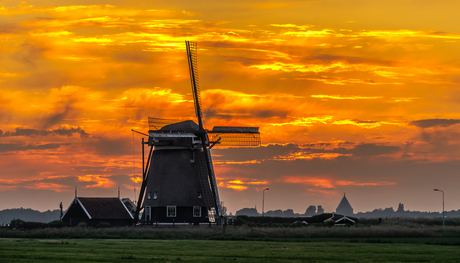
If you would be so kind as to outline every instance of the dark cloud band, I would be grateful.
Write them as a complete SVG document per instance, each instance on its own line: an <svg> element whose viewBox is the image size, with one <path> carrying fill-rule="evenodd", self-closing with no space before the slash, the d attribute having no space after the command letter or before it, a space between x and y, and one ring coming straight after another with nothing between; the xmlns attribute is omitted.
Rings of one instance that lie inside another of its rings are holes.
<svg viewBox="0 0 460 263"><path fill-rule="evenodd" d="M425 119L421 120L418 120L410 122L409 121L409 125L410 125L416 126L421 128L440 127L447 127L453 125L459 124L460 123L460 119Z"/></svg>

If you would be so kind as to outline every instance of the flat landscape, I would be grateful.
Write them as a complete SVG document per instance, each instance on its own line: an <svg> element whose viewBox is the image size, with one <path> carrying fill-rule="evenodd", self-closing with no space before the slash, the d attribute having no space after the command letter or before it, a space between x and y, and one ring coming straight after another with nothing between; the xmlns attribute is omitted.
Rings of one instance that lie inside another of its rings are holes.
<svg viewBox="0 0 460 263"><path fill-rule="evenodd" d="M230 241L198 240L150 240L118 239L33 239L1 238L0 243L1 262L165 262L307 262L460 262L460 254L459 239L316 239L291 242L265 241Z"/></svg>

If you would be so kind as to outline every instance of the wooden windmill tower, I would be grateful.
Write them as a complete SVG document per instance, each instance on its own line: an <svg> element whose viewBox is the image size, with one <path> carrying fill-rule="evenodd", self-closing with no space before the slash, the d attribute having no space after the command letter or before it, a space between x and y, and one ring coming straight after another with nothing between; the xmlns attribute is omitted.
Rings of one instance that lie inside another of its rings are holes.
<svg viewBox="0 0 460 263"><path fill-rule="evenodd" d="M213 146L260 146L260 135L258 127L239 127L217 126L210 131L203 127L203 118L197 68L197 44L186 41L186 45L189 69L196 116L198 120L198 124L190 120L169 124L158 128L159 119L149 118L149 141L150 151L146 166L143 173L143 179L136 212L135 219L139 219L139 211L144 210L141 220L145 224L162 223L192 223L196 224L214 222L222 215L219 196L212 161L210 150Z"/></svg>

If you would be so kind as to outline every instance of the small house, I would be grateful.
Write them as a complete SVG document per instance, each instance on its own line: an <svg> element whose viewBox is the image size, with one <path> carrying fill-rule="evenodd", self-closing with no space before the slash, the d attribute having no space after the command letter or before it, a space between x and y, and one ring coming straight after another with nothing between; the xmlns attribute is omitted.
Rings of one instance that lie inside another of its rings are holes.
<svg viewBox="0 0 460 263"><path fill-rule="evenodd" d="M333 212L332 217L331 217L325 220L324 221L324 222L329 219L331 219L334 221L334 225L337 226L350 226L355 224L356 222L350 218L349 218L346 216L335 214Z"/></svg>
<svg viewBox="0 0 460 263"><path fill-rule="evenodd" d="M80 222L84 222L89 226L95 226L103 222L108 223L112 226L124 226L132 224L134 218L120 198L107 198L79 197L75 197L63 215L61 220L71 226L77 226Z"/></svg>

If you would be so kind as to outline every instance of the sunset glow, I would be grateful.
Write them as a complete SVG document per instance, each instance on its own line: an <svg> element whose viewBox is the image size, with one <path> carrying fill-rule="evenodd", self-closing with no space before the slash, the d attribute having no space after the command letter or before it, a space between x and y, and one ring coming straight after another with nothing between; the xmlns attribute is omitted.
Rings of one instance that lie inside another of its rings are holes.
<svg viewBox="0 0 460 263"><path fill-rule="evenodd" d="M237 148L216 146L211 150L221 199L232 213L244 207L261 206L263 187L271 188L265 195L265 211L291 208L302 214L309 205L322 205L328 213L334 211L345 191L354 211L368 211L376 208L395 207L401 202L409 210L440 211L438 196L431 193L434 187L446 191L446 210L460 209L459 177L460 163L460 27L457 22L460 1L446 1L437 5L431 1L386 1L378 4L371 1L300 1L284 2L266 1L198 2L182 1L135 1L135 5L124 1L55 1L33 0L15 3L10 1L0 4L0 165L0 208L29 207L40 210L57 209L60 202L67 204L73 199L75 188L80 196L117 196L118 186L122 196L136 199L142 179L141 135L130 130L148 133L148 117L178 120L195 119L184 40L198 42L198 64L205 128L228 125L260 127L262 142L260 147Z"/></svg>

